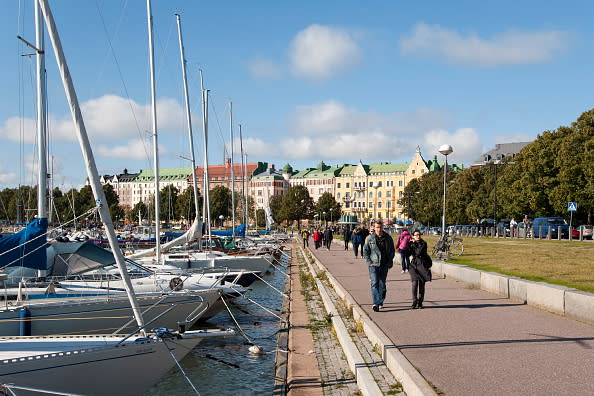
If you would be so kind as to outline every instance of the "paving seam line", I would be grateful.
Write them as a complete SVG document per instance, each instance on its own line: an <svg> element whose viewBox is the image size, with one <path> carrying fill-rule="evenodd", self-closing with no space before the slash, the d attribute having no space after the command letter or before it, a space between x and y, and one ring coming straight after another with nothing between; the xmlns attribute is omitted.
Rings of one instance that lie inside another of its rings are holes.
<svg viewBox="0 0 594 396"><path fill-rule="evenodd" d="M344 323L339 313L335 307L322 281L316 276L318 272L312 265L310 261L306 260L309 270L313 274L319 292L326 310L331 316L337 337L341 345L348 362L351 370L355 375L356 381L362 394L372 396L383 394L375 380L364 359L351 338L347 328ZM307 257L304 251L303 256Z"/></svg>
<svg viewBox="0 0 594 396"><path fill-rule="evenodd" d="M338 295L344 300L347 307L353 311L353 315L356 320L363 323L363 329L366 335L373 344L381 347L383 360L392 374L402 385L405 392L408 396L438 396L437 392L400 351L397 347L383 331L378 327L350 294L342 286L338 281L317 258L310 250L310 253L317 267L326 273L328 279L335 289Z"/></svg>

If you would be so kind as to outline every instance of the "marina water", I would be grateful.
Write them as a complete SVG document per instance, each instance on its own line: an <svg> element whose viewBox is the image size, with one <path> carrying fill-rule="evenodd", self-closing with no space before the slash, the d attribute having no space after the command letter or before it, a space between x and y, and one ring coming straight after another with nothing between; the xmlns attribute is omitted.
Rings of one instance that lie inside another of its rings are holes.
<svg viewBox="0 0 594 396"><path fill-rule="evenodd" d="M275 358L280 319L247 300L240 298L235 301L231 310L241 329L254 344L263 348L263 354L255 355L249 352L250 342L236 329L237 336L226 338L213 338L204 340L180 362L188 377L202 396L229 395L271 395L274 388ZM179 369L174 368L146 393L146 395L190 395L195 393ZM283 299L281 294L259 279L253 284L246 296L275 313L280 314ZM281 267L275 262L277 268L262 278L280 291L284 291L286 267ZM207 322L216 326L235 328L234 321L225 309Z"/></svg>

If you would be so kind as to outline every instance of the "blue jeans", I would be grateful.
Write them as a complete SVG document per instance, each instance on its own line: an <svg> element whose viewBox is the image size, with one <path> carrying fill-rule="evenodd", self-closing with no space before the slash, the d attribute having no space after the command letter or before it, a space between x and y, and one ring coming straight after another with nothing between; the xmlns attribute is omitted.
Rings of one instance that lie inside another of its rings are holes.
<svg viewBox="0 0 594 396"><path fill-rule="evenodd" d="M384 300L386 295L386 282L388 271L387 266L369 266L369 274L371 285L371 292L373 303L373 305L383 305Z"/></svg>
<svg viewBox="0 0 594 396"><path fill-rule="evenodd" d="M408 250L400 250L401 262L403 272L404 270L408 270L410 266L410 254Z"/></svg>

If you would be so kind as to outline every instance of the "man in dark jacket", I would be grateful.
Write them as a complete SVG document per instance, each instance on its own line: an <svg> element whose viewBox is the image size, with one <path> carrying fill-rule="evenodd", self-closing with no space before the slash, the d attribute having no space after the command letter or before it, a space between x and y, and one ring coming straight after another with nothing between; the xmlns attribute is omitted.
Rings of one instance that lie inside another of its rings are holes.
<svg viewBox="0 0 594 396"><path fill-rule="evenodd" d="M363 247L363 255L369 267L369 275L371 283L371 292L373 303L372 309L377 312L382 308L386 295L386 281L389 268L392 267L395 254L394 242L390 235L383 231L383 224L381 220L375 220L373 228L374 232L369 235Z"/></svg>
<svg viewBox="0 0 594 396"><path fill-rule="evenodd" d="M348 250L349 243L351 239L352 232L349 226L345 226L344 232L343 233L344 243L345 249L343 250Z"/></svg>

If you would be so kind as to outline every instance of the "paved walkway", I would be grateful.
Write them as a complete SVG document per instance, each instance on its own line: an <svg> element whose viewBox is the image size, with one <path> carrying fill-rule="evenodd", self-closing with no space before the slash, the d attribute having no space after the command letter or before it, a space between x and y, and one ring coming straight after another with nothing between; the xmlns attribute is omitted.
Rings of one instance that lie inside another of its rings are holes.
<svg viewBox="0 0 594 396"><path fill-rule="evenodd" d="M355 259L352 251L343 251L343 241L336 241L331 250L311 248L312 252L363 308L421 374L441 392L448 395L594 395L594 326L582 323L503 298L483 291L466 287L463 283L441 278L427 284L426 296L423 310L410 310L411 298L409 274L400 274L400 268L395 266L389 273L387 297L382 312L372 312L367 266L362 258Z"/></svg>

